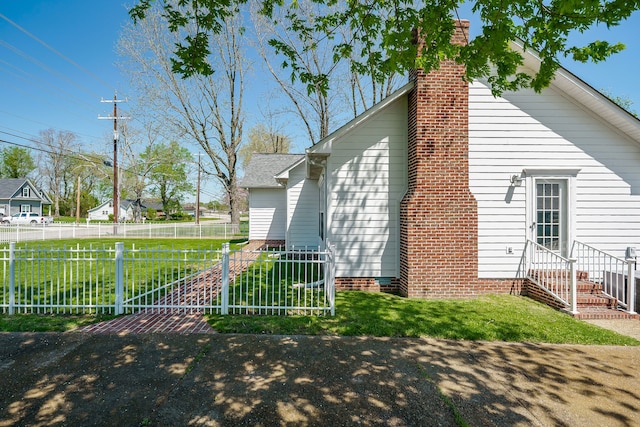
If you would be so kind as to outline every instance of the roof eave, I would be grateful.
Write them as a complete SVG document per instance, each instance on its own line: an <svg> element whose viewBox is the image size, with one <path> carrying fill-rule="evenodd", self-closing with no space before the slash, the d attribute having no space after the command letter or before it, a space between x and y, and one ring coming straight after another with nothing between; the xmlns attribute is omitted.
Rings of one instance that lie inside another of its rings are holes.
<svg viewBox="0 0 640 427"><path fill-rule="evenodd" d="M408 93L414 87L414 83L410 81L406 84L384 99L356 117L321 140L314 145L306 149L307 159L309 155L318 154L325 154L330 155L333 142L337 140L352 130L356 128L389 105Z"/></svg>
<svg viewBox="0 0 640 427"><path fill-rule="evenodd" d="M611 126L626 135L640 145L640 119L639 119L584 81L563 67L560 67L556 72L554 78L551 83L551 87L555 88L561 92L566 96L601 118ZM523 50L522 44L518 42L512 42L512 46L517 50L522 53L524 60L523 65L536 73L539 68L541 61L537 54L530 50Z"/></svg>

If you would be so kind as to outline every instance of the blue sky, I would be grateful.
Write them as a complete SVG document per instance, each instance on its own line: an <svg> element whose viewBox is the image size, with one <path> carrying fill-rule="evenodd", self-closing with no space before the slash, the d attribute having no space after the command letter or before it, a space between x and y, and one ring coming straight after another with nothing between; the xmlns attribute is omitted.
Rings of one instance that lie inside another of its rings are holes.
<svg viewBox="0 0 640 427"><path fill-rule="evenodd" d="M112 123L106 120L98 120L98 115L108 116L112 111L112 104L100 102L101 98L111 99L116 90L119 98L127 97L135 103L135 94L129 90L127 77L119 73L114 47L121 27L128 23L127 8L117 0L0 0L0 55L0 139L32 146L40 131L49 128L72 131L77 134L86 149L108 153L112 132ZM582 64L565 61L564 66L596 89L604 89L613 95L627 98L634 103L633 109L640 113L640 80L636 74L640 68L640 13L635 13L631 20L612 30L598 29L593 34L611 41L621 41L627 45L627 50L604 63L596 64ZM245 103L248 110L255 112L263 94L255 91L248 93ZM295 149L300 150L309 145L303 138L304 133L293 130L291 134L301 136L294 140ZM461 9L460 18L468 18ZM21 28L9 23L7 18ZM251 116L247 124L253 124Z"/></svg>

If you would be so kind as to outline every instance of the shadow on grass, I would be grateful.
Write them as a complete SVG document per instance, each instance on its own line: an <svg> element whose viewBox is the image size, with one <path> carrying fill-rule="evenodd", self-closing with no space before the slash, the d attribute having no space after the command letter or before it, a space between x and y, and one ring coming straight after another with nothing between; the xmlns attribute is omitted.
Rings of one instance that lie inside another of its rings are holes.
<svg viewBox="0 0 640 427"><path fill-rule="evenodd" d="M609 345L640 345L640 341L579 321L525 297L505 295L489 296L466 300L434 300L410 299L388 294L349 291L336 293L336 316L230 316L210 315L209 322L213 328L224 333L294 334L360 336L415 337L429 337L462 340L485 341L535 342Z"/></svg>

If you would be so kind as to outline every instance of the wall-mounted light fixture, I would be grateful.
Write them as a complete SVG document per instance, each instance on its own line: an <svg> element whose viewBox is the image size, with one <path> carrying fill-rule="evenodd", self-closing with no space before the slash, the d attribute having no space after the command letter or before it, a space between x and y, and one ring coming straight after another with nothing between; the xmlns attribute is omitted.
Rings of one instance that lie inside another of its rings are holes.
<svg viewBox="0 0 640 427"><path fill-rule="evenodd" d="M512 175L510 179L510 182L512 186L517 187L521 186L523 179L520 175Z"/></svg>

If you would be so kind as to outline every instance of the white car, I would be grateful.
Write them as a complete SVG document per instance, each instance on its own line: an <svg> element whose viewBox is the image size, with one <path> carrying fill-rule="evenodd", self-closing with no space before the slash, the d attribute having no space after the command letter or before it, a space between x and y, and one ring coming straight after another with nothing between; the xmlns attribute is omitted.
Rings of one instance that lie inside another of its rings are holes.
<svg viewBox="0 0 640 427"><path fill-rule="evenodd" d="M53 222L53 218L49 217L41 216L40 214L32 212L21 212L15 214L11 216L4 216L2 219L2 223L7 225L10 224L30 224L34 225L38 224L42 224L44 225Z"/></svg>

